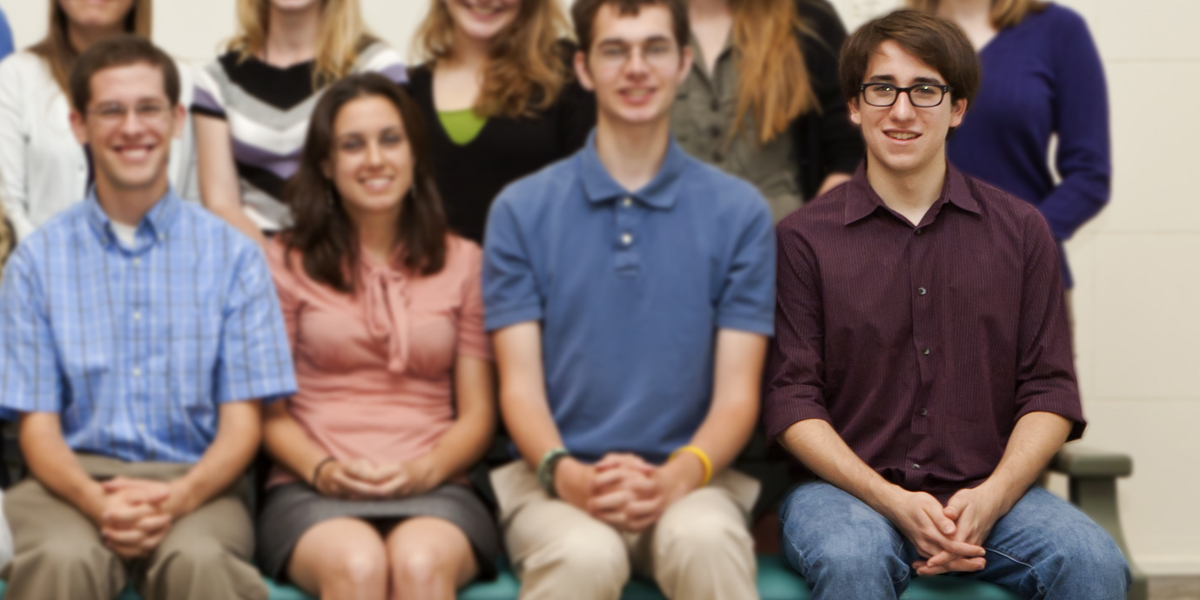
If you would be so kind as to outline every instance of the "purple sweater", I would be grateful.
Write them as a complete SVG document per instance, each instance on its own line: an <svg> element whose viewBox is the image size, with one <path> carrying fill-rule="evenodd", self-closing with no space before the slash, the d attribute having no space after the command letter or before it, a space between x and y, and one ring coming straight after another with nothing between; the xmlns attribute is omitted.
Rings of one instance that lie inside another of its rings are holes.
<svg viewBox="0 0 1200 600"><path fill-rule="evenodd" d="M1036 205L1047 221L1062 254L1061 243L1101 210L1110 198L1111 163L1107 90L1100 57L1083 19L1070 9L1052 3L1042 12L1030 13L1019 25L1002 30L981 52L982 85L963 122L947 144L950 161L962 171ZM1056 186L1048 161L1050 139L1056 133L1059 139L1053 165L1063 180ZM1070 288L1073 282L1064 260L1062 264L1064 283Z"/></svg>

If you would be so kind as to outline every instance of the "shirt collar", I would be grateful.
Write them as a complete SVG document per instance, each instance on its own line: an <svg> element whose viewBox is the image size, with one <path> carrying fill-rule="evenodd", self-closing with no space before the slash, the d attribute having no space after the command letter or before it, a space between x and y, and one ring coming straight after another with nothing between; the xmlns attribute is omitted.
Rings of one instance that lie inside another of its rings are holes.
<svg viewBox="0 0 1200 600"><path fill-rule="evenodd" d="M580 174L585 194L588 200L594 203L600 203L610 201L623 197L631 197L654 208L668 210L674 206L682 181L687 160L687 156L672 137L669 142L667 152L660 170L648 184L639 190L630 192L613 179L601 161L596 150L596 131L593 130L580 154Z"/></svg>
<svg viewBox="0 0 1200 600"><path fill-rule="evenodd" d="M870 185L866 175L866 159L860 163L849 185L850 191L845 206L845 225L849 225L870 215L878 208L886 208L886 204ZM947 162L946 176L939 199L934 203L934 207L939 207L947 202L951 203L966 211L976 214L981 212L978 202L972 195L964 175Z"/></svg>
<svg viewBox="0 0 1200 600"><path fill-rule="evenodd" d="M136 228L138 242L134 250L141 250L157 241L163 241L167 232L177 217L183 201L169 187L166 193L148 212ZM85 201L85 207L87 219L93 231L104 245L120 244L111 226L111 219L101 206L93 187ZM150 243L141 243L146 239Z"/></svg>

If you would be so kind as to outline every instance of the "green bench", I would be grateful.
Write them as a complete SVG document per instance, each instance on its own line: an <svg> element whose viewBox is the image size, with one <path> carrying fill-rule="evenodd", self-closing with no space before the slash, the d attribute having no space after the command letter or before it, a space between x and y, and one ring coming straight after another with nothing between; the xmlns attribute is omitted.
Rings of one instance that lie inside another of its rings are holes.
<svg viewBox="0 0 1200 600"><path fill-rule="evenodd" d="M1016 596L997 586L973 582L947 577L917 578L901 598L905 600L952 600L968 598L972 600L1020 600ZM760 556L759 560L758 587L762 600L807 600L810 596L804 581L788 567L780 556ZM510 570L505 566L496 582L472 584L458 594L458 600L517 600L520 585ZM621 600L660 600L664 598L651 581L635 580L627 584ZM267 579L268 587L270 591L269 600L315 600L311 597L289 586L280 586ZM139 600L139 596L128 590L116 600ZM0 581L0 599L3 598L4 586Z"/></svg>

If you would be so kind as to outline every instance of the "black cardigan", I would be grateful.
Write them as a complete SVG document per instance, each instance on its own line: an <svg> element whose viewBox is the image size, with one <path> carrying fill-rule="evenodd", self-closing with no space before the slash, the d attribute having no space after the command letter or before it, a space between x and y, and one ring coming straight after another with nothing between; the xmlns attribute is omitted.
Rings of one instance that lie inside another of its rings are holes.
<svg viewBox="0 0 1200 600"><path fill-rule="evenodd" d="M847 36L846 31L833 7L825 0L797 0L797 9L801 18L816 36L798 32L797 36L802 50L812 86L820 107L820 112L811 111L796 119L792 126L795 147L799 160L800 179L804 198L811 199L815 196L826 176L833 172L853 173L864 156L865 148L860 131L850 120L846 101L841 92L838 77L838 62L841 48Z"/></svg>
<svg viewBox="0 0 1200 600"><path fill-rule="evenodd" d="M467 239L482 243L489 209L494 199L506 185L573 154L583 146L596 118L595 98L573 81L566 86L555 103L531 117L491 117L475 138L463 146L450 140L441 123L433 101L432 71L427 64L410 69L407 89L423 112L431 148L435 177L450 228Z"/></svg>

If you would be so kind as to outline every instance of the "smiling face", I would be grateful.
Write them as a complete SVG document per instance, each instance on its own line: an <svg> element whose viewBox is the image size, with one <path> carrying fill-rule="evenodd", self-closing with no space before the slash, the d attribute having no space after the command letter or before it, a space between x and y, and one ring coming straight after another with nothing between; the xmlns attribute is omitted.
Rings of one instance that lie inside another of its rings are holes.
<svg viewBox="0 0 1200 600"><path fill-rule="evenodd" d="M947 94L940 105L927 108L914 107L907 94L900 93L891 107L872 106L863 101L861 94L848 102L852 121L861 126L867 148L869 169L882 169L896 176L912 175L937 166L945 160L945 144L949 129L960 124L967 105L966 99L954 100L952 94ZM904 87L922 84L945 84L946 82L938 72L907 52L896 42L889 40L882 43L871 56L863 83L878 82Z"/></svg>
<svg viewBox="0 0 1200 600"><path fill-rule="evenodd" d="M83 144L89 144L94 162L98 189L117 193L166 189L170 142L180 131L185 118L185 109L179 105L172 105L164 89L164 78L161 70L145 62L99 70L93 75L90 82L91 98L86 108L86 116L72 111L71 120L77 139Z"/></svg>
<svg viewBox="0 0 1200 600"><path fill-rule="evenodd" d="M326 176L332 180L341 198L346 211L357 224L367 219L383 218L395 222L405 196L413 184L414 172L414 157L400 113L392 102L382 96L372 95L351 100L340 109L334 122L333 148L325 170Z"/></svg>
<svg viewBox="0 0 1200 600"><path fill-rule="evenodd" d="M480 42L487 42L515 21L521 6L521 0L437 0L444 2L455 25L456 33Z"/></svg>
<svg viewBox="0 0 1200 600"><path fill-rule="evenodd" d="M692 60L690 50L682 47L674 37L672 15L664 5L643 5L636 15L620 14L616 3L607 3L599 9L594 19L592 45L587 53L578 52L575 59L576 72L585 88L595 92L601 120L629 125L649 125L667 120L678 87L688 75Z"/></svg>
<svg viewBox="0 0 1200 600"><path fill-rule="evenodd" d="M67 17L69 23L77 27L106 29L121 26L122 22L133 7L133 0L59 0L59 3Z"/></svg>

